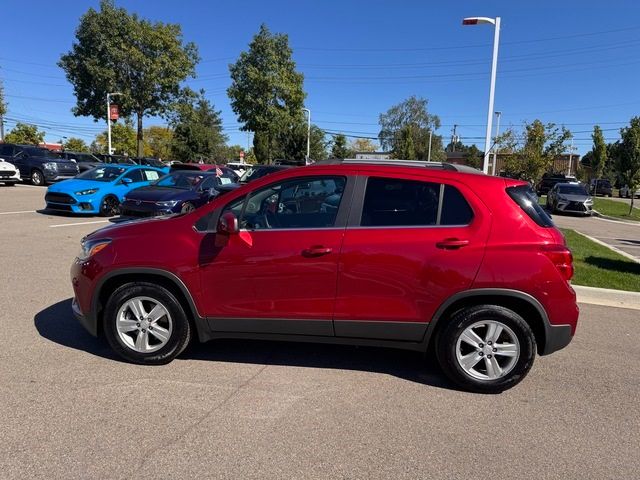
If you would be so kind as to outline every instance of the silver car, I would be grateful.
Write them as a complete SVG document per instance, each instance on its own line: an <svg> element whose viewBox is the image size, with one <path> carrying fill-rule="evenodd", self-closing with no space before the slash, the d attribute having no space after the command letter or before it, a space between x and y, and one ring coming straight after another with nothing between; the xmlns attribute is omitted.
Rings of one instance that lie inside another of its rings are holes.
<svg viewBox="0 0 640 480"><path fill-rule="evenodd" d="M575 183L558 183L548 192L546 201L547 209L553 212L557 212L578 213L586 215L592 215L593 199L583 184Z"/></svg>

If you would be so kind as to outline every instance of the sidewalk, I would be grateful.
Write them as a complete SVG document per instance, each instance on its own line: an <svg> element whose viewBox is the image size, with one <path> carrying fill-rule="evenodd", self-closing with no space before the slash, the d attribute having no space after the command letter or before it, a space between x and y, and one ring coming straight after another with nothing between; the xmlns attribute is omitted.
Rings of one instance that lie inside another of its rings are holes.
<svg viewBox="0 0 640 480"><path fill-rule="evenodd" d="M598 288L576 285L571 285L576 292L578 303L581 303L631 309L640 310L640 292L632 292L617 290Z"/></svg>

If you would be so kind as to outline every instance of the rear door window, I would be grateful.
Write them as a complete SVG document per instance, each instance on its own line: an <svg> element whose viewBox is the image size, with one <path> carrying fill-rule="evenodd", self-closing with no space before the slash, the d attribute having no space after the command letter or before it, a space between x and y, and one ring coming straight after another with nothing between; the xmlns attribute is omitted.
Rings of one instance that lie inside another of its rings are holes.
<svg viewBox="0 0 640 480"><path fill-rule="evenodd" d="M360 224L365 227L400 227L450 225L467 225L473 220L473 211L464 197L458 189L452 186L438 183L402 179L370 177L367 182Z"/></svg>

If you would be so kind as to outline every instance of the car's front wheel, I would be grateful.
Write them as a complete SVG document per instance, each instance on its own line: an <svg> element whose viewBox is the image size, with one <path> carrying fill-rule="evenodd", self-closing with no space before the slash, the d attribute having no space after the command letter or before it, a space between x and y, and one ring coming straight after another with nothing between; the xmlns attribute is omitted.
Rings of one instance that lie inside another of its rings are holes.
<svg viewBox="0 0 640 480"><path fill-rule="evenodd" d="M120 210L119 206L119 202L117 198L112 196L106 196L102 201L100 205L100 215L105 217L109 217L114 216L119 214Z"/></svg>
<svg viewBox="0 0 640 480"><path fill-rule="evenodd" d="M481 305L465 309L455 314L439 334L436 340L436 352L438 360L445 374L453 381L465 389L476 392L489 393L499 393L516 385L526 376L533 364L536 351L535 337L530 327L521 316L509 309L495 305Z"/></svg>
<svg viewBox="0 0 640 480"><path fill-rule="evenodd" d="M103 320L103 327L107 340L116 353L132 363L157 365L169 363L187 347L191 337L191 329L189 321L180 303L170 291L161 286L144 282L126 284L118 289L111 295L106 305Z"/></svg>
<svg viewBox="0 0 640 480"><path fill-rule="evenodd" d="M39 170L35 169L31 172L30 179L32 184L36 186L44 186L46 182L43 173Z"/></svg>
<svg viewBox="0 0 640 480"><path fill-rule="evenodd" d="M195 210L195 206L192 203L188 202L184 202L181 208L181 213L189 213Z"/></svg>

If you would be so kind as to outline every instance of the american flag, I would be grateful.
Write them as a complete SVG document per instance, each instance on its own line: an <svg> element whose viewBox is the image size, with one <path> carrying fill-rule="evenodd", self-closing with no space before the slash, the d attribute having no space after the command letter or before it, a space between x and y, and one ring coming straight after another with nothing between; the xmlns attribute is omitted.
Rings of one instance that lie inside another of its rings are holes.
<svg viewBox="0 0 640 480"><path fill-rule="evenodd" d="M219 168L221 167L216 166L216 175L219 177L223 175L223 171Z"/></svg>

